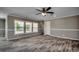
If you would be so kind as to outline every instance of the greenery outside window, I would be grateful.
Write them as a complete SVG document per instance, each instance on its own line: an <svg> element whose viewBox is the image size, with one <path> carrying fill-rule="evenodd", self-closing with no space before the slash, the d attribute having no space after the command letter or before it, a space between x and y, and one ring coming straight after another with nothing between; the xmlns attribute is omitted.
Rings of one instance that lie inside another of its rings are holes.
<svg viewBox="0 0 79 59"><path fill-rule="evenodd" d="M24 32L24 22L23 21L15 20L15 34L25 33Z"/></svg>

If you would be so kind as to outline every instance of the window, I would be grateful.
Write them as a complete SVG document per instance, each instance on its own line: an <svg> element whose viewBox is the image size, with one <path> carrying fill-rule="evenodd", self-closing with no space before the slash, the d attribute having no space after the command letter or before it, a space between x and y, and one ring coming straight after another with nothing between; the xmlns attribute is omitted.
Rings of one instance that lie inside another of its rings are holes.
<svg viewBox="0 0 79 59"><path fill-rule="evenodd" d="M38 32L38 23L33 22L33 32Z"/></svg>
<svg viewBox="0 0 79 59"><path fill-rule="evenodd" d="M26 22L26 26L25 24L26 29L26 33L31 33L32 31L32 22Z"/></svg>
<svg viewBox="0 0 79 59"><path fill-rule="evenodd" d="M15 34L25 33L24 32L24 22L23 21L15 20Z"/></svg>
<svg viewBox="0 0 79 59"><path fill-rule="evenodd" d="M19 20L15 20L14 24L15 28L15 34L22 34L27 33L38 32L38 23L34 22L25 21L27 22Z"/></svg>

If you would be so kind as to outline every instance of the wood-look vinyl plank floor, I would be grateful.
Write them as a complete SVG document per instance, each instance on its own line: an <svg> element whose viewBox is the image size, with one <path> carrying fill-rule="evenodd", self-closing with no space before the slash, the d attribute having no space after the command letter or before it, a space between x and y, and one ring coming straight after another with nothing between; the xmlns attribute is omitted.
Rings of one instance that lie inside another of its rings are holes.
<svg viewBox="0 0 79 59"><path fill-rule="evenodd" d="M50 36L47 36L42 35L33 37L27 38L25 38L17 40L10 41L8 41L12 43L7 47L3 48L0 49L1 52L78 52L79 50L79 41L75 40L63 39Z"/></svg>

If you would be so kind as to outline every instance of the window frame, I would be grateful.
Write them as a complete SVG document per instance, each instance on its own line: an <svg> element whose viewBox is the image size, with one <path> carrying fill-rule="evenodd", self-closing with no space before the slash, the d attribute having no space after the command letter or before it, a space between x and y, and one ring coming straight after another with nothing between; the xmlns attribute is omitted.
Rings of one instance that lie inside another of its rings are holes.
<svg viewBox="0 0 79 59"><path fill-rule="evenodd" d="M26 21L25 24L25 33L32 33L33 32L32 28L33 30L32 22L28 21ZM26 29L26 25L29 24L31 25L30 29L31 30L27 32Z"/></svg>
<svg viewBox="0 0 79 59"><path fill-rule="evenodd" d="M14 22L14 33L15 35L24 34L35 33L39 32L39 27L38 29L39 25L39 23L38 22L28 21L21 20L15 19ZM23 24L23 29L22 33L15 31L17 30L16 27L16 22L22 22ZM26 26L27 22L29 24L30 22L31 26L30 28L31 28L29 32L26 31ZM34 26L34 23L38 24L37 26ZM37 31L34 31L34 28L37 28Z"/></svg>
<svg viewBox="0 0 79 59"><path fill-rule="evenodd" d="M34 32L38 32L38 28L40 28L38 26L39 25L38 22L33 22L33 32ZM34 28L34 24L37 24L37 26L35 26ZM34 30L35 27L37 30L35 31Z"/></svg>

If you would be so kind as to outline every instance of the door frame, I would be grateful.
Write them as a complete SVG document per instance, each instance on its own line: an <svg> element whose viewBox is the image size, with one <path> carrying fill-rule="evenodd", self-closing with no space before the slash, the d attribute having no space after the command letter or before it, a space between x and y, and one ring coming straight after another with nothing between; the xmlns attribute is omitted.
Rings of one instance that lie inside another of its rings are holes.
<svg viewBox="0 0 79 59"><path fill-rule="evenodd" d="M7 40L8 38L8 20L7 16L9 15L2 13L0 14L0 18L5 20L5 37L0 37L2 39L3 39Z"/></svg>

